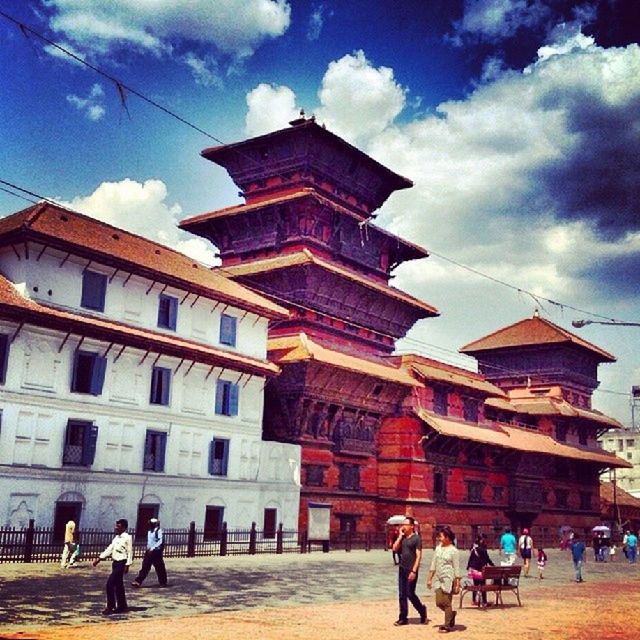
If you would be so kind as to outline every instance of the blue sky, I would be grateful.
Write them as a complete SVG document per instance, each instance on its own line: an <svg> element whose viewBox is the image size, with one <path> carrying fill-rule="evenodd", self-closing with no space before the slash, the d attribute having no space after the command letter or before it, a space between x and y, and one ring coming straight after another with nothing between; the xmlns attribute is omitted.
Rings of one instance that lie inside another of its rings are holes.
<svg viewBox="0 0 640 640"><path fill-rule="evenodd" d="M237 190L224 171L199 157L202 148L283 127L303 108L339 135L415 182L415 188L393 195L380 211L376 223L433 251L431 258L399 267L393 283L436 306L443 316L418 323L403 346L464 366L471 364L455 351L464 344L540 310L541 315L570 329L572 319L605 317L640 323L640 153L640 24L635 0L410 0L402 2L274 0L4 0L1 10L207 132L200 133L125 91L124 101L115 83L76 62L0 16L0 179L175 247L207 262L213 259L213 247L176 231L177 220L238 202ZM640 382L640 328L591 325L575 331L618 356L618 364L601 366L601 390L594 395L594 406L629 423L629 389ZM29 204L0 190L0 216ZM483 278L446 260L462 263L495 279Z"/></svg>

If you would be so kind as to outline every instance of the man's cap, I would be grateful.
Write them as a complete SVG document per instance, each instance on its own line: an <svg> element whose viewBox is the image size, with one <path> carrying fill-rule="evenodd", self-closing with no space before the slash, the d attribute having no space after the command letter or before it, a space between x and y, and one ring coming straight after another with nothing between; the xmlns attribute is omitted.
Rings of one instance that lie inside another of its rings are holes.
<svg viewBox="0 0 640 640"><path fill-rule="evenodd" d="M526 527L523 531L523 534L528 535L529 533L529 531Z"/></svg>
<svg viewBox="0 0 640 640"><path fill-rule="evenodd" d="M152 518L148 521L152 524L156 524L159 523L159 520L156 518Z"/></svg>

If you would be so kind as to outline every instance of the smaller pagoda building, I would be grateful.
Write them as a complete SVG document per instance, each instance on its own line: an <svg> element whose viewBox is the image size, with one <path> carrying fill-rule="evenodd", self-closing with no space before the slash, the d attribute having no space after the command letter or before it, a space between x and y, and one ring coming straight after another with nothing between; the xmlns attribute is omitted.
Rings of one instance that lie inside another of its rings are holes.
<svg viewBox="0 0 640 640"><path fill-rule="evenodd" d="M626 462L602 450L597 438L606 430L622 428L617 421L591 408L591 393L597 386L597 364L616 360L613 356L536 314L463 347L461 351L479 359L478 375L415 357L403 357L403 365L420 378L425 386L409 399L405 417L386 420L381 432L380 469L396 469L389 496L413 502L413 513L435 530L442 524L453 523L467 540L481 532L497 538L506 524L516 531L529 527L534 538L549 539L564 525L587 534L599 518L600 474L607 469L628 466ZM401 472L396 460L404 459L406 468Z"/></svg>

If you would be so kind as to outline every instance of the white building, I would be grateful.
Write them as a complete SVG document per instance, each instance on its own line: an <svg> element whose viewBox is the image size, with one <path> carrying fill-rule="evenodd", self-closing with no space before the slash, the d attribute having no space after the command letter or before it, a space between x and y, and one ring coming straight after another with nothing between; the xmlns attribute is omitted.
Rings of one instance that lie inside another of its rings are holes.
<svg viewBox="0 0 640 640"><path fill-rule="evenodd" d="M602 445L604 449L615 454L633 465L633 468L625 469L617 469L615 477L616 484L625 491L635 497L640 498L640 432L631 430L620 430L615 432L607 432L601 438ZM610 480L614 480L611 476Z"/></svg>
<svg viewBox="0 0 640 640"><path fill-rule="evenodd" d="M164 246L51 204L40 204L0 220L0 523L21 528L34 518L37 525L59 528L73 515L81 528L111 529L116 518L125 516L133 527L157 515L165 527L186 528L192 520L213 537L225 520L229 527L248 527L253 522L271 532L281 521L286 528L296 528L298 520L300 447L261 440L264 386L279 369L266 360L267 322L288 317L288 311L223 276Z"/></svg>

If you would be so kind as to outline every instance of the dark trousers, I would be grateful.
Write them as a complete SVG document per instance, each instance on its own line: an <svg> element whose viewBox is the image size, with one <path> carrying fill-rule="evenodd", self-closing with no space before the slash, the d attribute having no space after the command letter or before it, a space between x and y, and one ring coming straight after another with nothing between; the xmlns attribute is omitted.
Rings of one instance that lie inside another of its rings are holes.
<svg viewBox="0 0 640 640"><path fill-rule="evenodd" d="M487 604L487 591L473 591L472 596L473 602L480 602L485 605ZM484 585L486 582L486 580L473 578L473 584L476 586Z"/></svg>
<svg viewBox="0 0 640 640"><path fill-rule="evenodd" d="M398 580L399 602L399 619L406 620L408 617L408 599L421 616L425 613L426 608L416 594L416 588L418 581L418 573L415 574L415 580L411 581L408 578L410 571L399 566Z"/></svg>
<svg viewBox="0 0 640 640"><path fill-rule="evenodd" d="M157 550L147 551L144 555L140 571L135 579L135 581L141 585L149 573L152 566L154 567L157 575L158 583L161 585L167 585L167 579L166 570L164 562L162 550L156 549Z"/></svg>
<svg viewBox="0 0 640 640"><path fill-rule="evenodd" d="M124 586L124 576L126 564L126 560L112 561L112 571L106 583L107 609L117 609L122 610L127 608L127 604Z"/></svg>

